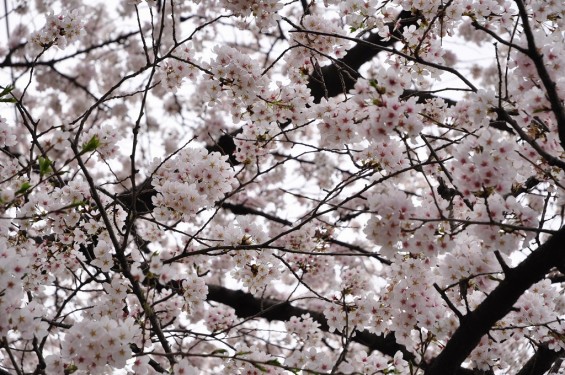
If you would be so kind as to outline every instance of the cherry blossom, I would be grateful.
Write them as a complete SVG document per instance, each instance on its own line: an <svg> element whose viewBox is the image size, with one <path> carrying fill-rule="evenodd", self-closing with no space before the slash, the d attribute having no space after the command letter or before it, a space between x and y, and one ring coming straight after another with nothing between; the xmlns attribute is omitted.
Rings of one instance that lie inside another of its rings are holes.
<svg viewBox="0 0 565 375"><path fill-rule="evenodd" d="M565 351L564 244L565 71L563 41L565 10L562 1L500 0L371 0L279 1L231 0L86 2L59 0L46 2L5 1L0 53L0 373L19 374L260 374L527 374L556 372Z"/></svg>
<svg viewBox="0 0 565 375"><path fill-rule="evenodd" d="M40 30L32 34L30 38L31 42L45 49L53 45L57 45L59 48L64 49L69 44L76 40L85 33L84 28L84 22L81 18L79 11L75 9L69 12L65 12L57 15L51 13L46 16L46 22L44 27Z"/></svg>

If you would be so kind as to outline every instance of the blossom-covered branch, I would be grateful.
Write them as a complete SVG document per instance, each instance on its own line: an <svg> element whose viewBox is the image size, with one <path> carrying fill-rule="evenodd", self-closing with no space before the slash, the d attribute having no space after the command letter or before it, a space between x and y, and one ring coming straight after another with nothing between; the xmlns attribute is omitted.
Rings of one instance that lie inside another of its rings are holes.
<svg viewBox="0 0 565 375"><path fill-rule="evenodd" d="M561 371L565 339L565 259L560 249L565 237L564 63L565 6L557 1L504 0L186 1L125 0L113 3L80 1L22 2L7 0L1 21L6 30L0 46L0 372L14 374L216 374L270 373L275 374L528 374Z"/></svg>

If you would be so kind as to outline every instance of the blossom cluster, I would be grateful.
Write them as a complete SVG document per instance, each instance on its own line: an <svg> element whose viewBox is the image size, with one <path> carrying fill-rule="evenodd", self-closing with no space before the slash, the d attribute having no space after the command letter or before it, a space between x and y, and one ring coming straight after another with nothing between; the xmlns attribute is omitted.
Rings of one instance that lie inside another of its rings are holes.
<svg viewBox="0 0 565 375"><path fill-rule="evenodd" d="M300 317L293 317L287 322L285 324L287 332L296 336L300 341L309 345L314 346L318 345L322 338L322 333L319 328L320 325L308 314L305 314Z"/></svg>
<svg viewBox="0 0 565 375"><path fill-rule="evenodd" d="M67 332L60 355L51 355L47 360L48 366L46 370L50 373L64 373L66 368L74 368L82 373L97 374L104 374L111 370L124 368L132 355L129 344L137 343L142 333L133 318L129 317L123 320L115 320L105 316L97 320L85 320L75 323Z"/></svg>
<svg viewBox="0 0 565 375"><path fill-rule="evenodd" d="M402 259L402 262L396 262L392 266L390 272L392 282L387 288L388 296L395 296L386 300L385 306L393 320L391 330L395 330L395 336L399 342L408 345L415 345L412 336L414 327L424 327L439 338L444 338L452 332L456 324L454 315L445 311L443 301L439 294L428 294L425 290L426 286L433 285L434 275L421 272L422 266L430 266L434 265L427 256L397 256L396 260Z"/></svg>
<svg viewBox="0 0 565 375"><path fill-rule="evenodd" d="M497 329L492 331L492 339L483 338L469 357L475 367L482 370L486 370L490 368L507 368L515 365L515 358L507 355L497 346L496 342L504 341L508 350L519 350L522 337L515 332L527 332L528 338L544 344L552 351L562 350L564 343L559 337L565 329L562 319L562 315L556 315L556 311L561 311L564 301L563 297L556 289L549 280L542 280L531 287L523 294L515 305L513 311L497 324ZM476 308L482 299L481 292L469 293L467 298L472 308Z"/></svg>
<svg viewBox="0 0 565 375"><path fill-rule="evenodd" d="M207 312L205 319L205 323L208 329L212 332L217 332L229 330L235 323L239 320L234 311L230 309L214 307L210 307Z"/></svg>
<svg viewBox="0 0 565 375"><path fill-rule="evenodd" d="M398 351L391 360L375 352L369 354L365 352L359 352L355 355L353 363L360 365L363 374L378 373L376 374L401 373L399 374L409 373L409 365L407 361L403 359L403 355L402 352Z"/></svg>
<svg viewBox="0 0 565 375"><path fill-rule="evenodd" d="M378 0L346 0L339 3L340 12L345 16L345 23L355 29L372 28L377 28L383 27L381 18L375 17L375 15L379 13L376 11L378 4Z"/></svg>
<svg viewBox="0 0 565 375"><path fill-rule="evenodd" d="M297 69L303 74L309 74L313 72L317 66L318 70L320 65L331 57L342 57L347 49L351 46L351 42L339 37L344 34L343 29L339 27L336 23L319 15L307 15L302 19L301 28L291 35L291 45L299 46L305 48L298 48L293 51L286 57L287 63L295 69Z"/></svg>
<svg viewBox="0 0 565 375"><path fill-rule="evenodd" d="M189 80L194 81L197 77L198 70L192 62L195 58L194 53L194 47L192 43L188 42L183 47L181 51L181 55L178 57L166 59L159 71L158 80L163 81L167 88L171 90L173 93L176 92L185 78Z"/></svg>
<svg viewBox="0 0 565 375"><path fill-rule="evenodd" d="M277 246L282 246L293 251L285 255L285 261L294 274L299 275L304 282L315 288L323 288L328 286L335 277L336 273L335 267L336 263L332 257L325 256L324 252L328 251L326 242L323 237L323 228L317 227L311 223L303 225L299 229L288 234L282 237L276 242ZM284 272L282 275L284 281L290 284L295 283L295 276Z"/></svg>
<svg viewBox="0 0 565 375"><path fill-rule="evenodd" d="M103 126L94 127L90 129L82 135L82 139L85 140L84 147L88 149L89 145L93 145L92 150L96 150L103 158L111 159L117 156L119 149L118 143L122 138L115 126L107 125L101 125Z"/></svg>
<svg viewBox="0 0 565 375"><path fill-rule="evenodd" d="M226 161L227 157L215 152L209 154L205 149L185 148L178 153L175 157L167 160L159 165L153 176L152 185L158 193L153 199L153 203L156 207L153 213L158 220L188 220L201 209L212 206L228 192L232 189L235 183L234 172Z"/></svg>
<svg viewBox="0 0 565 375"><path fill-rule="evenodd" d="M237 160L247 164L254 162L257 158L266 154L267 152L275 147L275 141L272 139L279 133L275 123L263 123L257 122L246 124L243 128L243 132L235 138L236 151L234 154Z"/></svg>
<svg viewBox="0 0 565 375"><path fill-rule="evenodd" d="M79 14L78 10L76 10L55 15L51 13L46 16L46 25L40 30L33 33L30 37L30 41L36 45L43 48L48 48L55 45L63 50L68 45L79 39L79 37L85 34L83 17Z"/></svg>
<svg viewBox="0 0 565 375"><path fill-rule="evenodd" d="M210 69L216 79L213 81L218 82L222 88L229 90L230 94L230 105L234 118L238 118L242 114L241 109L253 106L258 99L256 96L261 94L265 95L270 83L267 77L263 75L259 66L253 61L252 56L242 54L237 50L228 46L216 46L213 51L217 55L210 63Z"/></svg>
<svg viewBox="0 0 565 375"><path fill-rule="evenodd" d="M16 133L15 135L12 129L12 128L7 125L6 119L1 116L0 117L0 147L7 147L14 146L17 142Z"/></svg>
<svg viewBox="0 0 565 375"><path fill-rule="evenodd" d="M272 284L272 281L280 279L281 263L270 251L262 249L245 249L241 251L237 251L232 254L232 270L230 274L234 279L242 283L244 287L248 288L251 293L259 293ZM235 234L232 238L231 243L245 246L261 244L266 238L264 231L256 224L244 219L238 219Z"/></svg>
<svg viewBox="0 0 565 375"><path fill-rule="evenodd" d="M175 365L173 369L175 374L184 375L197 375L200 373L198 369L190 364L188 360L189 359L184 359Z"/></svg>
<svg viewBox="0 0 565 375"><path fill-rule="evenodd" d="M23 243L19 245L15 245L12 239L8 238L7 233L0 233L0 297L0 309L3 313L0 316L0 334L6 336L10 333L15 334L25 340L30 340L35 337L42 338L47 335L47 323L40 321L45 312L43 306L34 301L27 303L22 303L26 274L31 272L29 253L33 244L29 243Z"/></svg>
<svg viewBox="0 0 565 375"><path fill-rule="evenodd" d="M509 159L514 150L514 146L509 142L503 140L497 139L495 133L487 130L482 130L477 133L478 137L474 138L470 142L466 142L454 151L455 160L450 165L450 169L454 174L456 181L456 185L466 199L473 199L473 195L490 194L491 191L502 192L509 191L516 175L516 171L506 168L511 161Z"/></svg>
<svg viewBox="0 0 565 375"><path fill-rule="evenodd" d="M247 17L252 15L258 28L261 29L266 29L275 26L278 19L277 11L282 9L283 5L277 0L268 0L264 1L250 0L221 0L220 4L227 9L231 11L236 15L242 17Z"/></svg>
<svg viewBox="0 0 565 375"><path fill-rule="evenodd" d="M300 369L304 369L310 372L325 373L330 373L332 370L332 363L334 362L328 354L317 348L313 347L308 347L301 350L293 352L289 357L285 359L285 364L293 368Z"/></svg>
<svg viewBox="0 0 565 375"><path fill-rule="evenodd" d="M174 320L179 317L172 314L176 310L181 310L189 314L191 320L199 320L200 311L208 293L208 288L205 283L204 278L199 276L191 267L182 264L166 262L174 255L167 251L158 252L152 253L149 259L148 272L144 272L144 266L136 261L132 268L132 272L138 280L143 281L147 277L158 282L161 285L169 287L173 283L175 284L179 294L175 296L169 296L163 304L170 306L167 308L163 307L161 316L166 320Z"/></svg>
<svg viewBox="0 0 565 375"><path fill-rule="evenodd" d="M257 350L257 348L251 348L245 344L238 344L235 348L237 355L227 361L224 367L221 369L222 373L242 375L247 374L252 374L258 371L256 367L257 365L261 366L269 363L270 362L276 362L279 360L272 355L262 350ZM269 366L269 373L275 375L283 375L288 372L279 367Z"/></svg>
<svg viewBox="0 0 565 375"><path fill-rule="evenodd" d="M98 320L104 317L119 321L124 318L124 301L126 301L128 289L128 281L115 274L110 281L110 282L103 285L104 292L98 296L95 306L84 313L82 317L94 320ZM132 309L135 304L131 304Z"/></svg>
<svg viewBox="0 0 565 375"><path fill-rule="evenodd" d="M411 219L416 213L416 209L411 201L405 197L404 193L397 190L392 191L388 190L385 195L376 191L370 196L369 206L375 214L370 219L365 228L365 232L368 237L380 246L382 255L391 255L394 248L401 246L402 240L410 238L414 224Z"/></svg>
<svg viewBox="0 0 565 375"><path fill-rule="evenodd" d="M321 120L318 125L321 137L321 144L327 147L333 147L340 148L346 146L360 150L355 156L361 165L379 170L384 170L388 172L399 170L407 166L402 144L397 135L401 134L411 138L417 137L423 128L423 123L419 113L422 107L415 98L399 99L399 95L408 87L409 83L407 76L400 76L391 69L379 69L371 81L360 80L356 83L352 100L344 102L331 98L317 106L317 113Z"/></svg>

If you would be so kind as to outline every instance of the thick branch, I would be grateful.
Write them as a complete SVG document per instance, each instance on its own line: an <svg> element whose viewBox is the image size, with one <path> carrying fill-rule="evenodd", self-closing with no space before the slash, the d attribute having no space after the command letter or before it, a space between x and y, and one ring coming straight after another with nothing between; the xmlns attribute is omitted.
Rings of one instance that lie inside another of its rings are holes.
<svg viewBox="0 0 565 375"><path fill-rule="evenodd" d="M519 10L520 17L521 17L525 35L528 43L528 55L535 65L536 69L546 91L548 100L550 101L552 111L556 118L559 138L562 147L565 151L565 108L557 90L556 82L551 78L543 58L536 45L534 35L529 23L528 13L522 0L515 0L516 4Z"/></svg>
<svg viewBox="0 0 565 375"><path fill-rule="evenodd" d="M209 292L207 298L210 301L218 302L234 308L236 315L241 318L261 317L269 321L286 321L295 316L300 316L304 314L308 314L320 324L320 329L326 332L330 330L325 318L322 313L309 310L291 305L289 302L272 299L265 299L257 298L250 294L239 290L237 291L215 285L208 285ZM375 350L390 356L394 356L397 351L401 351L405 360L414 362L416 357L404 347L396 342L393 333L386 335L378 335L365 331L358 331L352 338L353 341L365 346L371 351ZM485 373L467 369L460 368L453 374L460 375L478 375ZM425 363L419 364L419 366L425 368Z"/></svg>
<svg viewBox="0 0 565 375"><path fill-rule="evenodd" d="M461 364L478 344L481 338L493 327L495 323L506 315L524 292L537 282L544 278L551 268L565 262L565 253L562 245L565 241L565 226L545 243L533 252L515 268L509 270L506 277L485 299L475 310L464 316L459 327L448 342L443 350L436 358L427 370L425 375L439 375L454 374Z"/></svg>
<svg viewBox="0 0 565 375"><path fill-rule="evenodd" d="M535 354L531 357L520 371L515 375L543 375L551 368L555 361L564 355L563 350L555 351L550 349L545 345L540 345Z"/></svg>
<svg viewBox="0 0 565 375"><path fill-rule="evenodd" d="M326 332L330 331L327 321L322 313L309 310L291 305L289 302L272 299L263 299L254 297L252 294L237 290L237 291L215 285L208 285L208 300L218 302L234 308L236 315L241 318L261 317L270 321L288 321L291 317L308 314L316 321L320 324L320 329ZM402 351L404 360L415 360L415 356L411 353L403 346L396 343L393 332L387 335L376 335L366 331L358 331L352 340L365 346L371 350L376 350L382 353L393 357L397 351Z"/></svg>
<svg viewBox="0 0 565 375"><path fill-rule="evenodd" d="M396 22L386 25L393 31L392 37L386 40L376 33L370 34L366 41L378 46L374 48L363 43L359 43L347 51L346 55L332 64L321 68L321 77L319 72L314 72L309 78L308 86L314 99L314 102L319 103L322 97L326 96L333 97L350 90L354 87L355 83L360 76L358 70L365 63L373 59L382 49L377 48L380 46L385 48L393 46L401 36L404 28L417 23L418 18L409 11L402 11L399 15ZM398 25L401 25L395 31L394 28Z"/></svg>

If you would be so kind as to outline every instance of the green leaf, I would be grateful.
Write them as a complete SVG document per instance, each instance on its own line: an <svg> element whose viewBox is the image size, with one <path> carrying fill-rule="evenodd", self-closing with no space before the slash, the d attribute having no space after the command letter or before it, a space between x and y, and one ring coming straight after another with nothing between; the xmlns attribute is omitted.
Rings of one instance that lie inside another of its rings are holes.
<svg viewBox="0 0 565 375"><path fill-rule="evenodd" d="M100 142L97 136L95 134L87 143L83 144L82 148L82 152L84 153L94 151L99 147L100 143Z"/></svg>
<svg viewBox="0 0 565 375"><path fill-rule="evenodd" d="M78 369L78 367L74 364L67 364L65 367L64 371L65 375L71 374L75 373Z"/></svg>
<svg viewBox="0 0 565 375"><path fill-rule="evenodd" d="M17 103L17 102L16 98L12 97L8 98L1 98L8 95L13 91L14 87L15 86L6 86L0 93L0 102L7 103Z"/></svg>
<svg viewBox="0 0 565 375"><path fill-rule="evenodd" d="M86 206L88 202L87 201L79 200L73 200L71 204L68 206L71 208L81 207Z"/></svg>
<svg viewBox="0 0 565 375"><path fill-rule="evenodd" d="M265 367L258 365L260 364L255 363L251 363L253 366L254 367L258 369L262 372L267 372L267 369Z"/></svg>
<svg viewBox="0 0 565 375"><path fill-rule="evenodd" d="M5 96L9 94L13 91L14 87L15 86L6 86L0 93L0 97L1 97Z"/></svg>
<svg viewBox="0 0 565 375"><path fill-rule="evenodd" d="M32 185L28 182L24 182L20 188L15 192L15 195L20 195L25 193L31 186Z"/></svg>
<svg viewBox="0 0 565 375"><path fill-rule="evenodd" d="M40 172L40 176L43 177L43 176L51 171L51 161L47 158L39 157L38 160Z"/></svg>
<svg viewBox="0 0 565 375"><path fill-rule="evenodd" d="M211 354L212 355L222 354L226 354L228 353L226 349L216 349L218 350L214 350Z"/></svg>

